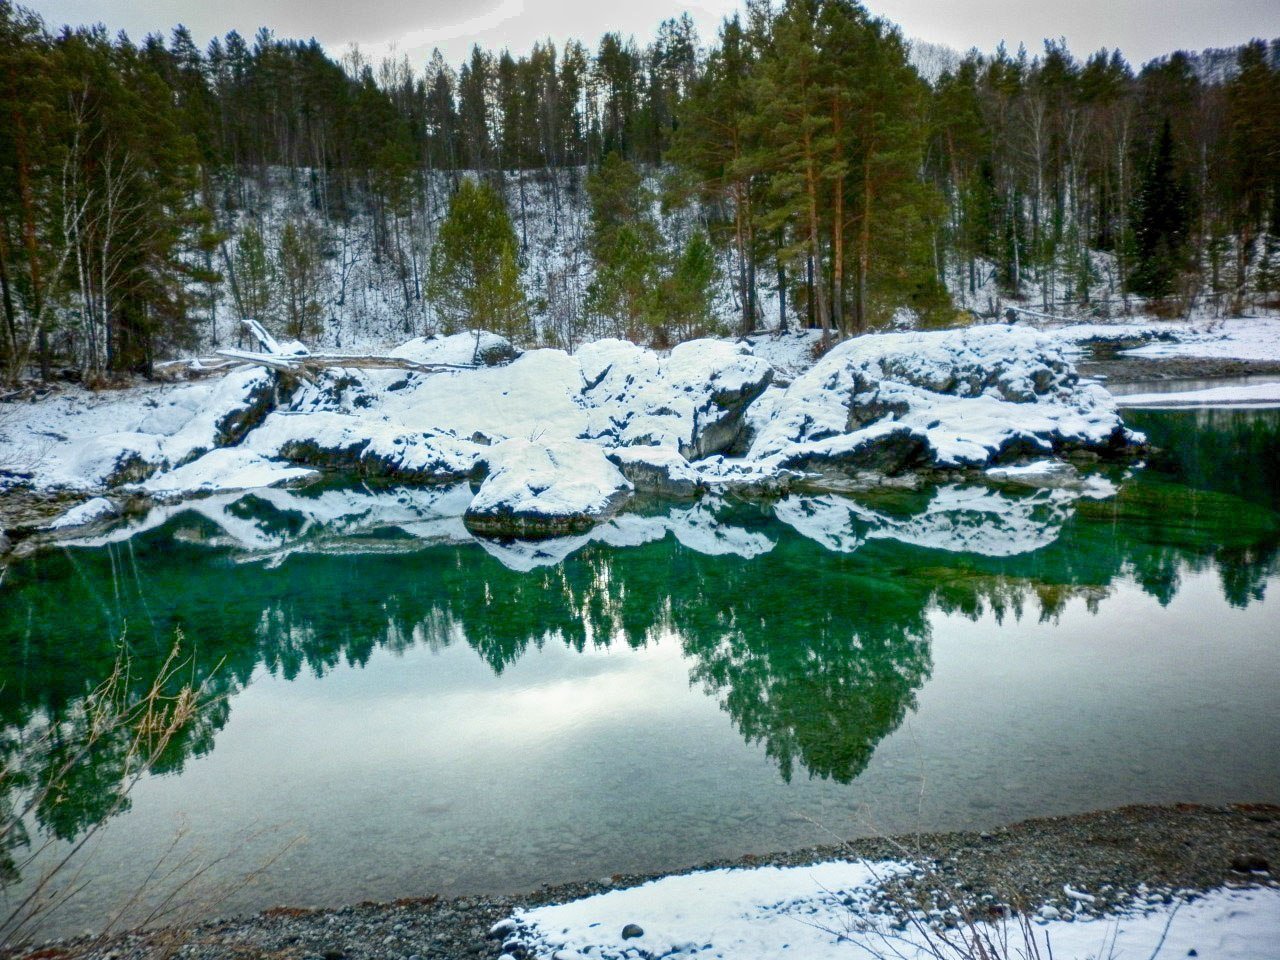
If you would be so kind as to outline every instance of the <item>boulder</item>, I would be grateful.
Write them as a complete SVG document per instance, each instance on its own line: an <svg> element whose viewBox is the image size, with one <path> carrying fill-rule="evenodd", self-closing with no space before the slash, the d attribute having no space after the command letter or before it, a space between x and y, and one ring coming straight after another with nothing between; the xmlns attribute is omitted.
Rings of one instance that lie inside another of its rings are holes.
<svg viewBox="0 0 1280 960"><path fill-rule="evenodd" d="M413 339L390 351L389 356L425 365L442 364L462 366L495 366L511 362L521 355L521 351L505 338L486 331L472 331L452 335Z"/></svg>
<svg viewBox="0 0 1280 960"><path fill-rule="evenodd" d="M1028 457L1081 449L1111 457L1135 446L1142 438L1125 430L1111 395L1097 384L1082 382L1060 342L1029 330L992 325L948 331L889 334L856 338L839 345L783 391L770 393L767 409L752 416L751 458L809 472L857 473L869 470L891 475L923 467L950 469L988 466Z"/></svg>
<svg viewBox="0 0 1280 960"><path fill-rule="evenodd" d="M609 460L618 467L625 478L639 491L669 497L681 498L697 496L706 487L700 475L680 453L670 447L652 446L618 447L607 454Z"/></svg>
<svg viewBox="0 0 1280 960"><path fill-rule="evenodd" d="M464 440L447 431L414 431L387 420L338 412L321 411L307 414L273 414L249 439L248 446L263 456L283 459L295 463L332 469L345 469L367 476L435 483L454 482L469 477L475 469L482 446L472 440Z"/></svg>
<svg viewBox="0 0 1280 960"><path fill-rule="evenodd" d="M582 372L581 404L590 415L584 438L609 441L617 445L671 446L689 461L732 450L743 434L744 411L770 384L774 372L767 362L753 355L748 346L713 340L696 340L678 345L667 358L623 340L603 340L582 346L575 355Z"/></svg>
<svg viewBox="0 0 1280 960"><path fill-rule="evenodd" d="M471 531L487 535L532 538L557 536L583 532L613 514L634 488L597 445L578 441L534 441L510 438L486 449L482 459L488 472L463 518Z"/></svg>

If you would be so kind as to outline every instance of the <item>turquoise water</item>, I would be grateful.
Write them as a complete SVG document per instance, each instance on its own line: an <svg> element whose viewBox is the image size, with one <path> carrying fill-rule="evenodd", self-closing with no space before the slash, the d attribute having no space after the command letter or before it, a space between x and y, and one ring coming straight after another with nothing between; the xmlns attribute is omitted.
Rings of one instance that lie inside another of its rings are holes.
<svg viewBox="0 0 1280 960"><path fill-rule="evenodd" d="M57 933L96 925L181 834L179 850L222 860L208 875L223 883L272 860L271 869L218 904L216 912L476 891L517 890L552 882L668 868L886 830L967 828L1133 802L1280 800L1280 585L1280 411L1196 411L1129 414L1159 449L1144 469L1096 474L1088 495L969 484L865 496L651 505L590 538L529 547L478 543L465 536L450 505L467 492L350 487L216 497L159 511L83 544L50 549L11 565L0 588L0 747L14 757L19 736L44 721L71 721L80 700L109 673L122 636L132 655L135 697L181 628L192 654L187 674L221 697L115 814L109 800L123 761L117 745L99 745L29 825L69 841L111 811L85 862L90 886L55 922Z"/></svg>

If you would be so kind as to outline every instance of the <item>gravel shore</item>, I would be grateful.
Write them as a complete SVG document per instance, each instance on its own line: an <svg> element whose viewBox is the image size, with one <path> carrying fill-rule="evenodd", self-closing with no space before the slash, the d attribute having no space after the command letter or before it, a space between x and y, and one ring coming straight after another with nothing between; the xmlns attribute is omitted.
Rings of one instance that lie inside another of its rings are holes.
<svg viewBox="0 0 1280 960"><path fill-rule="evenodd" d="M931 868L887 895L886 909L914 901L926 903L942 896L963 898L975 904L1016 903L1033 910L1049 905L1076 914L1133 909L1225 885L1271 884L1280 856L1280 804L1238 804L1224 807L1192 805L1128 807L1080 815L1032 820L989 832L930 834L854 841L846 845L759 856L702 866L800 865L837 858L912 859ZM279 907L252 917L213 920L198 926L132 933L101 940L84 939L52 943L18 956L41 960L81 957L108 960L177 957L205 960L252 957L285 960L459 960L499 957L503 944L487 936L491 927L515 909L565 901L643 882L653 877L617 875L607 880L547 887L524 895L444 899L433 896L323 910ZM1067 885L1089 890L1097 899L1090 903L1075 902L1063 892Z"/></svg>

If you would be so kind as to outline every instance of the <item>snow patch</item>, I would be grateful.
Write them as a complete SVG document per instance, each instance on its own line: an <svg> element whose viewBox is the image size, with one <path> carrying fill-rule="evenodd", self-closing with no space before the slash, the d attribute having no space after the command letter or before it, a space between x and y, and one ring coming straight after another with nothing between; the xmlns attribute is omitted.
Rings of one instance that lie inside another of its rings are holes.
<svg viewBox="0 0 1280 960"><path fill-rule="evenodd" d="M155 476L140 484L141 489L154 494L167 494L259 488L315 476L317 471L266 458L252 450L241 447L216 449L175 470Z"/></svg>
<svg viewBox="0 0 1280 960"><path fill-rule="evenodd" d="M883 881L914 868L898 862L835 861L806 866L708 870L660 879L637 887L600 894L562 904L522 910L513 915L516 930L504 929L535 958L618 960L640 956L691 957L724 960L770 960L791 956L812 960L843 960L851 955L893 956L902 960L926 960L937 956L937 945L909 926L904 930L877 907L876 894ZM1231 889L1223 888L1195 898L1117 916L1075 921L1051 906L1036 916L1034 927L1037 948L1048 942L1055 957L1077 960L1104 954L1117 957L1200 956L1226 960L1246 960L1271 955L1280 939L1280 888ZM989 929L991 943L1022 944L1022 935L1016 928L992 924Z"/></svg>
<svg viewBox="0 0 1280 960"><path fill-rule="evenodd" d="M111 501L104 498L95 498L73 507L54 520L50 525L50 529L58 530L84 526L105 519L114 517L119 514L119 508Z"/></svg>

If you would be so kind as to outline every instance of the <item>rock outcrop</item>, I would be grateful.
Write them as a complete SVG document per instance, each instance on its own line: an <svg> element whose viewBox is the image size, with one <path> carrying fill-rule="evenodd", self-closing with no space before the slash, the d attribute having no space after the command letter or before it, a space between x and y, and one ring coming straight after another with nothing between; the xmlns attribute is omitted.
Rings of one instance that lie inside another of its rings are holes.
<svg viewBox="0 0 1280 960"><path fill-rule="evenodd" d="M580 441L536 442L511 438L493 446L483 457L488 473L463 517L469 529L485 535L530 538L558 536L583 532L613 514L634 488L598 446Z"/></svg>

